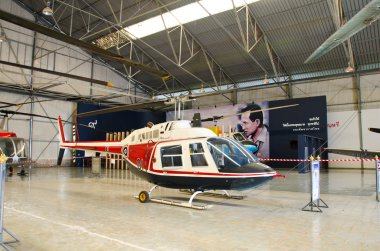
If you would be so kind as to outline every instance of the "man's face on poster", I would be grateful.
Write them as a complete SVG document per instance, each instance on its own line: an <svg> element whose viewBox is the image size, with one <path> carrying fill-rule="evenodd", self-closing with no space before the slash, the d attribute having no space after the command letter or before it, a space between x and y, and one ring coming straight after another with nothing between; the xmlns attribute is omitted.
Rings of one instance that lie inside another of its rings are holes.
<svg viewBox="0 0 380 251"><path fill-rule="evenodd" d="M246 112L242 114L240 123L244 132L247 137L251 135L254 136L254 134L259 126L260 122L259 119L254 120L256 121L251 121L250 117L249 119L250 113L251 112Z"/></svg>

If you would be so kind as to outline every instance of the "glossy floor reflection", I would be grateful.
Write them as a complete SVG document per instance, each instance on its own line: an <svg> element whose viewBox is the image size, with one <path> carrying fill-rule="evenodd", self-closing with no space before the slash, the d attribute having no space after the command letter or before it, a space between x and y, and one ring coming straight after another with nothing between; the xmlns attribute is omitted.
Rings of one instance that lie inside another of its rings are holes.
<svg viewBox="0 0 380 251"><path fill-rule="evenodd" d="M200 211L152 203L141 204L133 196L144 190L148 190L152 185L124 170L102 170L101 178L91 175L90 169L64 168L33 168L29 177L8 177L5 186L5 208L4 221L5 227L20 239L20 243L9 245L14 250L211 250L380 250L380 243L378 235L380 228L380 203L375 201L375 171L367 171L363 174L359 171L333 171L321 173L321 198L330 206L321 213L304 212L300 209L310 201L310 174L287 173L287 180L277 179L258 189L245 192L246 197L242 200L235 200L210 196L200 196L196 198L195 203L214 205L210 210ZM154 197L186 201L189 195L176 190L160 188L152 193ZM8 236L4 234L4 239L9 240Z"/></svg>

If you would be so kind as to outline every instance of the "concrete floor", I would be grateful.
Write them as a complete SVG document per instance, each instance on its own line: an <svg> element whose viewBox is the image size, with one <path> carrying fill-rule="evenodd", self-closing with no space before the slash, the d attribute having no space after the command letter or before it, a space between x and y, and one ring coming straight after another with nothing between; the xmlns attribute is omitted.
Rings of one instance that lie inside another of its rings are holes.
<svg viewBox="0 0 380 251"><path fill-rule="evenodd" d="M198 196L195 202L215 205L210 210L202 211L152 203L143 204L133 197L143 190L149 189L151 185L132 175L129 171L113 170L103 170L103 178L90 178L90 169L61 168L33 168L31 176L24 178L15 176L6 179L4 226L16 236L21 242L9 245L13 250L71 250L237 250L380 250L380 203L375 201L375 171L367 171L363 174L358 171L331 171L327 173L321 173L321 198L330 206L321 213L304 212L300 209L309 202L309 174L287 173L287 180L277 179L258 189L245 192L247 196L244 200L236 200L206 196ZM187 195L176 190L161 188L153 192L153 196L186 201ZM6 234L4 240L10 240Z"/></svg>

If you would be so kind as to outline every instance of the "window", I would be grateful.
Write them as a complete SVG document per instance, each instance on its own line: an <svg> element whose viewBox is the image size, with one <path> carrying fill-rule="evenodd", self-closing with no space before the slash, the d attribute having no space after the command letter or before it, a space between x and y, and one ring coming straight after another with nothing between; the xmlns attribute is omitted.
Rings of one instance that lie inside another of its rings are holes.
<svg viewBox="0 0 380 251"><path fill-rule="evenodd" d="M147 133L146 131L146 139L152 139L152 131L148 131Z"/></svg>
<svg viewBox="0 0 380 251"><path fill-rule="evenodd" d="M15 150L14 146L10 138L1 138L0 141L0 148L4 154L8 157L14 156Z"/></svg>
<svg viewBox="0 0 380 251"><path fill-rule="evenodd" d="M241 133L235 133L234 135L233 133L233 138L236 140L240 142L246 139Z"/></svg>
<svg viewBox="0 0 380 251"><path fill-rule="evenodd" d="M168 167L181 167L183 166L182 161L182 147L179 145L174 145L172 146L162 147L160 151L161 155L161 159L162 165L163 168Z"/></svg>
<svg viewBox="0 0 380 251"><path fill-rule="evenodd" d="M154 130L153 133L153 138L159 138L159 130L157 129L158 130Z"/></svg>
<svg viewBox="0 0 380 251"><path fill-rule="evenodd" d="M197 166L206 166L208 165L204 155L204 152L203 147L201 143L193 143L189 145L190 156L192 165L192 166L196 167Z"/></svg>
<svg viewBox="0 0 380 251"><path fill-rule="evenodd" d="M215 162L219 170L220 169L225 168L229 168L229 169L243 166L252 162L257 162L254 156L245 149L243 145L236 141L231 140L226 138L211 138L207 140L208 147Z"/></svg>

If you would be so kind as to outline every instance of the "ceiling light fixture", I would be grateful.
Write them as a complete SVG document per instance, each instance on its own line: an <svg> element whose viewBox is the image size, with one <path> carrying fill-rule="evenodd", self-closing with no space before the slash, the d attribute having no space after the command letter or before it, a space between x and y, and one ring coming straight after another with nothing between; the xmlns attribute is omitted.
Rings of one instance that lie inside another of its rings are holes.
<svg viewBox="0 0 380 251"><path fill-rule="evenodd" d="M53 11L50 6L50 1L47 1L46 7L42 10L42 13L47 16L49 16L53 15Z"/></svg>
<svg viewBox="0 0 380 251"><path fill-rule="evenodd" d="M350 73L355 71L355 69L352 65L351 67L351 63L349 61L348 63L348 67L345 68L345 72Z"/></svg>

